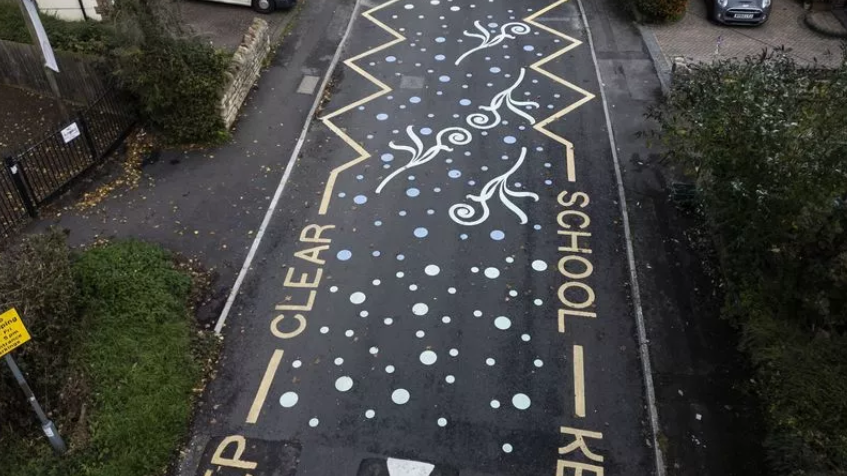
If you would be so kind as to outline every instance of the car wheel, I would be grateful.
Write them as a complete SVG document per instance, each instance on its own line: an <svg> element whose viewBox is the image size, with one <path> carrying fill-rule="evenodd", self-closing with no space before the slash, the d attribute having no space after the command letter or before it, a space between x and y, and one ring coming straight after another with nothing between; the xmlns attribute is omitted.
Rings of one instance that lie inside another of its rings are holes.
<svg viewBox="0 0 847 476"><path fill-rule="evenodd" d="M275 7L274 0L252 0L252 8L257 12L266 14L274 11Z"/></svg>

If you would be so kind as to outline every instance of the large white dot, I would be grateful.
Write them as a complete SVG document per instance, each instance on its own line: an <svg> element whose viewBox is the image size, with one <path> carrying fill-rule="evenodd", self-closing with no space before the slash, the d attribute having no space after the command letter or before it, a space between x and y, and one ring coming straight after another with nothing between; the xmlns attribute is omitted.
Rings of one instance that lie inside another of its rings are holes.
<svg viewBox="0 0 847 476"><path fill-rule="evenodd" d="M492 279L494 279L500 276L500 272L497 268L491 267L489 267L485 269L484 274L487 278Z"/></svg>
<svg viewBox="0 0 847 476"><path fill-rule="evenodd" d="M424 303L417 303L413 305L412 310L413 313L418 316L422 316L426 314L429 310L428 306Z"/></svg>
<svg viewBox="0 0 847 476"><path fill-rule="evenodd" d="M386 373L392 374L395 370L395 367L392 365L388 365L385 369Z"/></svg>
<svg viewBox="0 0 847 476"><path fill-rule="evenodd" d="M498 316L494 321L495 327L501 330L506 330L510 328L512 323L508 317L504 316Z"/></svg>
<svg viewBox="0 0 847 476"><path fill-rule="evenodd" d="M346 392L350 390L353 386L353 380L348 376L342 376L337 379L335 383L336 389L340 392Z"/></svg>
<svg viewBox="0 0 847 476"><path fill-rule="evenodd" d="M437 354L430 350L426 350L421 353L419 357L421 362L425 365L432 365L436 362L437 358Z"/></svg>
<svg viewBox="0 0 847 476"><path fill-rule="evenodd" d="M355 292L351 294L350 299L351 303L356 304L361 304L366 300L366 296L364 293L360 292Z"/></svg>
<svg viewBox="0 0 847 476"><path fill-rule="evenodd" d="M302 366L302 362L300 360L296 360L292 362L292 367L295 368L299 368Z"/></svg>
<svg viewBox="0 0 847 476"><path fill-rule="evenodd" d="M547 263L541 260L536 260L531 263L532 268L536 271L545 271L548 267Z"/></svg>
<svg viewBox="0 0 847 476"><path fill-rule="evenodd" d="M279 400L280 405L285 408L290 408L297 404L299 397L297 393L291 391L283 393Z"/></svg>
<svg viewBox="0 0 847 476"><path fill-rule="evenodd" d="M403 389L398 389L393 391L392 396L392 400L395 404L402 405L407 403L410 399L410 394L407 390Z"/></svg>
<svg viewBox="0 0 847 476"><path fill-rule="evenodd" d="M530 398L526 395L522 393L518 393L513 396L512 401L513 406L519 410L525 410L529 408L531 404Z"/></svg>
<svg viewBox="0 0 847 476"><path fill-rule="evenodd" d="M431 265L433 264L426 266L425 271L425 273L429 276L435 276L439 274L440 272L440 268L436 265Z"/></svg>
<svg viewBox="0 0 847 476"><path fill-rule="evenodd" d="M535 359L534 362L535 367L539 368L543 366L543 361L540 359Z"/></svg>

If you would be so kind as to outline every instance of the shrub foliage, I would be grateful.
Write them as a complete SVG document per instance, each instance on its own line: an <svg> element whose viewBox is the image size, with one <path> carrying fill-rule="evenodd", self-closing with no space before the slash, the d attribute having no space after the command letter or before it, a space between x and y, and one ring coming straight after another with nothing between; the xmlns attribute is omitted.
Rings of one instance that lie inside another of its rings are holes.
<svg viewBox="0 0 847 476"><path fill-rule="evenodd" d="M687 0L635 0L635 5L637 9L648 21L660 23L672 22L681 19L686 10L687 4Z"/></svg>
<svg viewBox="0 0 847 476"><path fill-rule="evenodd" d="M765 444L774 473L788 475L847 470L847 307L847 121L847 66L828 71L801 67L780 53L740 61L730 60L695 67L675 79L670 97L649 114L659 122L669 157L696 178L708 222L713 231L727 288L724 314L741 326L743 346L756 366L768 427Z"/></svg>

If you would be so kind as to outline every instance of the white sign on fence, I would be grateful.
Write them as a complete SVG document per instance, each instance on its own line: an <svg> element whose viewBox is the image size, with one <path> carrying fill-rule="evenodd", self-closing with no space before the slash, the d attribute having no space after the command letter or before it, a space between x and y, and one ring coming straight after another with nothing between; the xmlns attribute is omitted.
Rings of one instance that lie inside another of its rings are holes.
<svg viewBox="0 0 847 476"><path fill-rule="evenodd" d="M69 143L76 138L80 136L80 131L76 122L75 122L67 127L61 130L61 133L65 144Z"/></svg>

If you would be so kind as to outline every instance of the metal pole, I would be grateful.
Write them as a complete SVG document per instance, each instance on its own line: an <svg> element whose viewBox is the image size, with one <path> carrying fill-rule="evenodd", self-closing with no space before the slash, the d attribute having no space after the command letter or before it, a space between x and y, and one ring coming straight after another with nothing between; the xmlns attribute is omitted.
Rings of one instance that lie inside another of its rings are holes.
<svg viewBox="0 0 847 476"><path fill-rule="evenodd" d="M11 354L7 354L4 358L14 376L39 419L41 423L42 430L47 437L52 447L57 454L64 454L67 450L65 443L59 434L55 425L51 420L49 420L38 402Z"/></svg>
<svg viewBox="0 0 847 476"><path fill-rule="evenodd" d="M62 117L63 121L67 122L70 118L67 108L63 101L53 71L43 65L42 65L48 83L56 101L60 113ZM23 3L24 2L19 2L19 6L28 31L34 44L42 54L42 60L44 57L44 53L41 48L35 28Z"/></svg>

